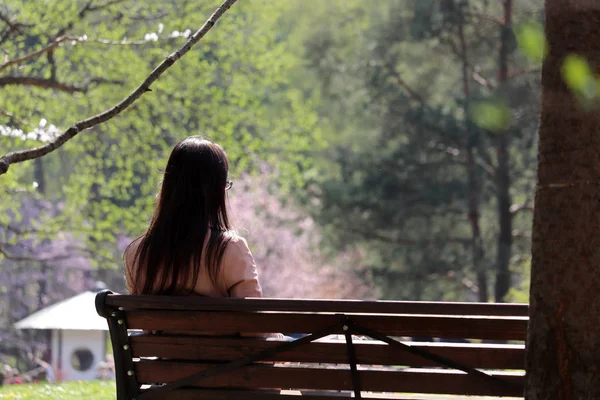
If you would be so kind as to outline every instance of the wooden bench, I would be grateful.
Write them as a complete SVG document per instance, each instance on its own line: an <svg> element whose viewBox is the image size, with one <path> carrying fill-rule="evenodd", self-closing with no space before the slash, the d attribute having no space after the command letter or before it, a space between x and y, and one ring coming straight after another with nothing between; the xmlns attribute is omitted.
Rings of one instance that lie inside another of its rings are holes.
<svg viewBox="0 0 600 400"><path fill-rule="evenodd" d="M96 303L97 313L107 319L114 353L118 399L213 399L217 400L280 399L290 398L300 390L306 399L325 400L335 395L345 398L378 398L389 399L408 398L406 393L523 397L524 379L524 341L526 336L528 306L520 304L260 299L248 299L120 295L105 291L97 293ZM245 335L271 332L307 335L293 341L267 340ZM409 337L434 338L423 342L411 342ZM460 343L461 339L469 339L469 343ZM333 341L330 334L340 335Z"/></svg>

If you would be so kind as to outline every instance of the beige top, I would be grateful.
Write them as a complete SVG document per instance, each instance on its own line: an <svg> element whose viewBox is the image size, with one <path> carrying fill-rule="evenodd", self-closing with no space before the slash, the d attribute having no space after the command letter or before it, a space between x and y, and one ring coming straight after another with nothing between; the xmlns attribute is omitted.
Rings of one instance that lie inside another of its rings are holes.
<svg viewBox="0 0 600 400"><path fill-rule="evenodd" d="M209 277L208 270L205 265L200 265L199 275L195 286L192 291L199 295L214 297L262 297L262 290L258 278L256 263L245 239L234 234L226 247L223 256L220 271L216 286ZM129 279L135 279L136 275L136 268L134 265L134 257L139 244L140 239L137 239L127 248L124 254L126 273L126 288L131 293L133 286Z"/></svg>
<svg viewBox="0 0 600 400"><path fill-rule="evenodd" d="M232 233L231 239L227 245L224 252L219 273L219 278L216 286L210 279L206 265L201 265L197 282L193 290L195 294L212 297L262 297L262 290L258 278L256 263L245 239ZM130 277L136 277L136 269L134 265L134 258L140 239L136 239L126 250L124 254L126 273L126 288L131 294L133 286ZM281 333L267 333L249 334L241 333L242 336L284 338ZM179 334L198 334L195 332L175 332ZM204 334L216 335L220 332L204 332Z"/></svg>

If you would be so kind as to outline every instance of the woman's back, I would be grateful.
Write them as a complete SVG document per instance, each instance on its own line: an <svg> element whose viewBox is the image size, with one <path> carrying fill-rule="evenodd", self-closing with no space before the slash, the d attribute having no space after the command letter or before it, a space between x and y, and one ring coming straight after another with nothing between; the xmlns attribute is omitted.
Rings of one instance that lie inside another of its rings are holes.
<svg viewBox="0 0 600 400"><path fill-rule="evenodd" d="M225 248L216 280L211 279L208 267L205 263L205 256L198 265L191 267L199 273L195 285L192 279L184 279L173 294L193 294L214 297L262 297L262 290L259 283L256 265L251 252L245 239L233 233L228 232L229 240ZM131 293L139 293L139 282L145 282L152 278L145 275L144 270L137 266L136 255L142 238L138 238L126 249L124 256L126 271L126 288ZM152 291L144 294L161 294L157 280ZM207 239L203 245L205 250L207 245Z"/></svg>
<svg viewBox="0 0 600 400"><path fill-rule="evenodd" d="M228 180L228 161L224 151L219 145L193 135L178 143L170 154L157 200L156 208L146 232L128 246L124 254L127 290L132 294L151 295L197 295L213 297L262 297L255 261L245 239L233 233L227 213L226 193L231 188L232 182Z"/></svg>

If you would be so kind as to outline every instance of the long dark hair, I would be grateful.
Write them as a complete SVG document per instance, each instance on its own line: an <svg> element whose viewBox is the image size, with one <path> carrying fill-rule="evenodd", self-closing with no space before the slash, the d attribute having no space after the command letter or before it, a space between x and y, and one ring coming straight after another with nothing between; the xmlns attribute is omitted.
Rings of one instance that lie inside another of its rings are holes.
<svg viewBox="0 0 600 400"><path fill-rule="evenodd" d="M227 213L226 202L226 190L228 174L228 163L226 155L222 147L198 136L191 136L176 144L169 157L157 201L156 208L146 233L142 235L134 258L136 279L133 279L133 293L138 294L189 294L198 281L201 263L208 268L208 276L216 284L225 248L232 237L228 233L231 228Z"/></svg>

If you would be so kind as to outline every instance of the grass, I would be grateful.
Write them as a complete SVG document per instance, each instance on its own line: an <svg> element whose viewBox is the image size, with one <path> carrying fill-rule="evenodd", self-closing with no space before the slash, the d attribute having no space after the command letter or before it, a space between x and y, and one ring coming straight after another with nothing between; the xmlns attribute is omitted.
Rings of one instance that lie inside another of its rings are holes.
<svg viewBox="0 0 600 400"><path fill-rule="evenodd" d="M10 399L15 400L25 399L32 400L115 400L116 396L115 382L111 380L106 381L85 381L67 382L52 384L45 383L31 384L7 385L0 387L0 400ZM455 396L433 395L409 395L403 394L397 398L420 400L426 399L445 400L494 400L494 397L471 397ZM374 395L373 400L378 397Z"/></svg>
<svg viewBox="0 0 600 400"><path fill-rule="evenodd" d="M116 397L115 382L111 380L106 381L85 381L65 382L53 384L46 383L30 384L6 385L0 387L0 400L8 399L15 400L25 399L30 400L114 400Z"/></svg>

